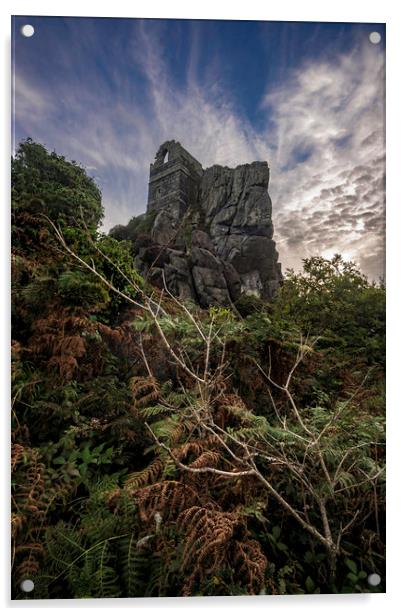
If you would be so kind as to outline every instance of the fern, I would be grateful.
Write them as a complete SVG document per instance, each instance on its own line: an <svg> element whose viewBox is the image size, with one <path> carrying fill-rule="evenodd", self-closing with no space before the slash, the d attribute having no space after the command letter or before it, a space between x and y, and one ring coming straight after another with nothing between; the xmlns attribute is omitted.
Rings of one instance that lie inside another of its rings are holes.
<svg viewBox="0 0 402 616"><path fill-rule="evenodd" d="M118 577L115 567L115 556L110 552L108 539L84 551L81 557L72 562L65 575L72 589L75 598L88 598L92 597L103 598L119 597L121 593L118 583Z"/></svg>
<svg viewBox="0 0 402 616"><path fill-rule="evenodd" d="M149 597L161 597L168 596L169 582L169 565L163 556L157 553L151 553L147 562L149 569L148 578L144 593L144 596Z"/></svg>
<svg viewBox="0 0 402 616"><path fill-rule="evenodd" d="M118 549L119 557L121 560L121 567L122 575L125 591L125 596L130 597L139 597L144 596L146 581L146 570L148 562L148 556L147 551L138 547L138 537L133 533L119 540Z"/></svg>
<svg viewBox="0 0 402 616"><path fill-rule="evenodd" d="M139 508L140 517L142 521L148 524L153 522L155 514L159 513L162 517L163 521L175 520L178 514L184 509L186 505L199 502L199 497L196 491L190 486L177 481L170 480L166 480L138 490L134 495Z"/></svg>
<svg viewBox="0 0 402 616"><path fill-rule="evenodd" d="M109 546L109 542L105 541L91 552L92 556L92 562L91 564L94 570L93 578L93 582L98 589L95 593L88 596L98 596L102 598L111 597L116 597L120 596L121 592L117 584L118 578L114 568L114 563L115 557L110 554ZM89 559L87 555L85 559Z"/></svg>
<svg viewBox="0 0 402 616"><path fill-rule="evenodd" d="M239 514L223 512L218 509L194 506L183 511L178 518L178 528L184 535L182 549L181 570L190 572L182 591L184 595L191 595L195 582L201 583L210 576L218 572L235 568L237 577L247 584L248 591L252 594L258 592L262 588L267 561L258 542L248 538L246 529Z"/></svg>
<svg viewBox="0 0 402 616"><path fill-rule="evenodd" d="M264 580L267 564L267 560L259 544L256 540L249 540L245 541L236 541L234 551L235 555L234 560L240 578L246 582L247 589L250 594L258 593L264 587Z"/></svg>
<svg viewBox="0 0 402 616"><path fill-rule="evenodd" d="M158 415L164 414L171 413L171 408L167 407L163 404L159 403L149 407L141 408L140 415L145 419L149 419L154 417Z"/></svg>
<svg viewBox="0 0 402 616"><path fill-rule="evenodd" d="M184 443L176 446L173 450L174 456L180 460L184 460L186 458L191 455L199 456L202 452L212 447L216 447L220 445L219 439L216 436L212 435L205 438L200 438L188 440Z"/></svg>
<svg viewBox="0 0 402 616"><path fill-rule="evenodd" d="M160 476L162 472L163 468L163 464L161 460L157 458L150 465L144 469L130 474L125 482L125 487L131 489L135 489L141 486L149 485L151 483L155 483Z"/></svg>
<svg viewBox="0 0 402 616"><path fill-rule="evenodd" d="M58 574L64 574L69 568L75 560L85 553L85 548L82 544L83 537L79 530L75 529L63 522L59 522L58 524L47 529L45 539L46 549L51 561L51 568Z"/></svg>
<svg viewBox="0 0 402 616"><path fill-rule="evenodd" d="M192 468L213 467L217 467L221 456L220 452L213 450L208 450L203 452L193 461L188 466Z"/></svg>
<svg viewBox="0 0 402 616"><path fill-rule="evenodd" d="M154 434L160 439L166 440L171 443L179 439L185 429L186 425L182 419L179 415L174 414L166 418L160 420L151 424L151 428ZM191 420L187 423L193 425L193 423Z"/></svg>
<svg viewBox="0 0 402 616"><path fill-rule="evenodd" d="M159 397L160 393L159 386L155 378L149 376L145 377L139 376L134 376L130 381L130 388L137 408L147 408L151 402L156 401Z"/></svg>

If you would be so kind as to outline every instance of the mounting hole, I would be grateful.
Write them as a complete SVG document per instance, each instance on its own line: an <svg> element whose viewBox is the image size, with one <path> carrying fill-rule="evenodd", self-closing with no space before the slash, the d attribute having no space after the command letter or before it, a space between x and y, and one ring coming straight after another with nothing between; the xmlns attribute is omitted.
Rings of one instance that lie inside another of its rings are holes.
<svg viewBox="0 0 402 616"><path fill-rule="evenodd" d="M34 28L31 24L26 24L21 27L21 34L25 37L31 37L33 36L35 31Z"/></svg>
<svg viewBox="0 0 402 616"><path fill-rule="evenodd" d="M34 587L34 582L30 579L26 579L22 581L20 585L21 590L27 593L29 593L33 591Z"/></svg>
<svg viewBox="0 0 402 616"><path fill-rule="evenodd" d="M378 32L375 31L370 33L369 38L370 42L374 44L379 44L381 40L381 36L379 32Z"/></svg>
<svg viewBox="0 0 402 616"><path fill-rule="evenodd" d="M375 573L371 574L370 574L367 579L368 584L374 587L379 585L381 581L381 578L379 574Z"/></svg>

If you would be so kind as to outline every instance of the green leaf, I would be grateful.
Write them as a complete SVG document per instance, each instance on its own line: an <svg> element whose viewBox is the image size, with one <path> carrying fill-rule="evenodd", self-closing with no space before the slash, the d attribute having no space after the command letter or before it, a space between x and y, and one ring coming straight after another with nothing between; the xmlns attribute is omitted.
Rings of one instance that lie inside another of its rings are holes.
<svg viewBox="0 0 402 616"><path fill-rule="evenodd" d="M311 577L309 575L306 579L305 584L306 588L309 593L313 593L315 589L315 584Z"/></svg>
<svg viewBox="0 0 402 616"><path fill-rule="evenodd" d="M345 561L346 566L349 568L352 573L356 575L357 573L357 566L355 562L350 559L346 558Z"/></svg>
<svg viewBox="0 0 402 616"><path fill-rule="evenodd" d="M93 457L91 453L88 445L82 450L81 457L83 461L83 462L87 464L91 462Z"/></svg>
<svg viewBox="0 0 402 616"><path fill-rule="evenodd" d="M276 526L275 525L272 529L272 533L273 537L277 540L279 537L281 533L281 531L280 527Z"/></svg>
<svg viewBox="0 0 402 616"><path fill-rule="evenodd" d="M356 583L358 580L358 576L351 572L349 572L346 577L351 581L354 583Z"/></svg>
<svg viewBox="0 0 402 616"><path fill-rule="evenodd" d="M53 459L53 464L60 465L64 464L66 461L64 457L63 456L59 456Z"/></svg>

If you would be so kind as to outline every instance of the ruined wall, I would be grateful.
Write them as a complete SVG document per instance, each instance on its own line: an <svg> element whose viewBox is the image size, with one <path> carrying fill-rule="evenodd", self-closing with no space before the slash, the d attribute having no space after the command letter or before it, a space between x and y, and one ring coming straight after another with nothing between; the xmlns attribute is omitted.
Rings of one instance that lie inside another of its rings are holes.
<svg viewBox="0 0 402 616"><path fill-rule="evenodd" d="M161 145L156 155L155 160L150 166L150 171L147 212L158 211L155 221L152 236L155 241L162 244L168 244L174 240L179 224L189 207L197 203L201 178L203 172L201 164L176 141L168 141Z"/></svg>
<svg viewBox="0 0 402 616"><path fill-rule="evenodd" d="M137 266L157 283L161 285L162 273L171 291L179 296L193 298L202 305L216 304L229 305L243 293L255 295L267 299L272 298L282 281L281 269L273 238L272 205L268 192L269 170L267 162L255 162L238 166L234 169L217 165L203 170L201 164L176 141L168 141L161 145L150 168L149 191L147 212L156 212L148 244L139 248ZM156 261L150 257L163 254Z"/></svg>
<svg viewBox="0 0 402 616"><path fill-rule="evenodd" d="M161 145L156 155L155 160L150 166L150 172L147 210L159 210L168 206L171 202L176 201L183 205L186 210L190 202L194 202L197 198L200 181L203 171L201 164L184 149L178 142L172 141L168 141Z"/></svg>

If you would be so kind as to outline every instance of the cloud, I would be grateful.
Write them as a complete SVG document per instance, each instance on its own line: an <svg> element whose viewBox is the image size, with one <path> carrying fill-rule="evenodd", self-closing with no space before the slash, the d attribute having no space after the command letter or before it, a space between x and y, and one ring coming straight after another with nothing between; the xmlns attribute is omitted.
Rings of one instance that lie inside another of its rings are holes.
<svg viewBox="0 0 402 616"><path fill-rule="evenodd" d="M102 46L92 25L82 37L85 49L69 46L64 47L62 79L53 76L49 88L28 78L21 67L17 72L16 120L21 135L29 135L70 158L80 161L93 173L102 190L106 213L104 229L125 221L146 209L148 168L159 145L166 139L177 139L206 167L215 163L232 166L254 160L268 160L271 168L270 192L273 202L275 237L283 266L300 269L302 258L318 254L330 255L337 251L358 262L367 274L376 278L384 273L384 54L377 46L366 43L357 44L354 50L326 61L315 59L301 66L273 89L267 86L259 110L266 119L257 129L236 106L230 93L223 89L219 59L214 59L201 78L197 69L204 50L197 29L191 30L192 42L181 81L175 76L166 54L167 27L174 27L164 22L142 22L136 20L123 52L121 46ZM101 56L108 73L102 76L97 69ZM79 69L83 52L86 58L87 71ZM261 80L267 79L261 66Z"/></svg>
<svg viewBox="0 0 402 616"><path fill-rule="evenodd" d="M347 55L334 57L332 62L312 61L300 68L277 89L266 93L261 105L267 114L267 130L258 131L232 106L230 95L213 82L211 87L202 87L196 77L192 57L186 87L176 89L169 79L169 73L163 59L163 48L147 36L144 29L142 68L148 79L149 96L152 103L153 124L158 138L155 145L173 137L179 140L206 166L213 164L234 165L257 159L270 160L272 182L270 190L273 201L277 243L284 266L300 269L302 257L340 252L347 258L355 260L371 277L378 278L384 271L384 145L383 141L384 89L384 56L376 47L365 43Z"/></svg>
<svg viewBox="0 0 402 616"><path fill-rule="evenodd" d="M14 74L13 93L13 111L16 120L20 122L22 128L27 136L31 134L31 131L42 124L44 119L52 110L53 102L50 96L45 92L38 89L20 73ZM13 148L15 145L15 139L13 139ZM13 127L15 130L15 123Z"/></svg>
<svg viewBox="0 0 402 616"><path fill-rule="evenodd" d="M276 159L272 161L272 176L271 193L274 203L276 230L285 264L298 268L303 247L305 256L338 252L359 263L371 277L378 278L384 272L384 139L384 55L370 44L363 44L350 54L334 58L332 62L312 62L296 71L288 82L278 91L267 92L263 104L273 113L275 130L274 140L277 144ZM296 147L310 148L309 158L301 163L292 159L292 153ZM294 240L295 225L298 239L302 228L304 239L297 244ZM320 224L311 226L311 216Z"/></svg>

